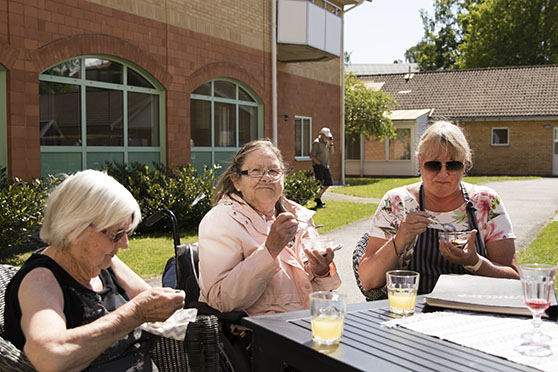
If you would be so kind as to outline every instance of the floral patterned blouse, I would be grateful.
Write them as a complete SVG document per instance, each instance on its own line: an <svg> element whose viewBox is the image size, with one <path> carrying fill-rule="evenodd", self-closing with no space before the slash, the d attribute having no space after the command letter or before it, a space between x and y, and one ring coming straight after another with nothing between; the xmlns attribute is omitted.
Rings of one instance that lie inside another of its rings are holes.
<svg viewBox="0 0 558 372"><path fill-rule="evenodd" d="M484 186L475 185L463 182L469 194L470 199L476 209L475 213L481 235L485 243L510 238L515 239L510 218L498 194L493 190ZM420 209L418 200L410 193L405 185L388 191L383 197L373 218L370 235L383 239L388 239L396 233L404 215L408 213L417 211ZM465 202L459 208L448 212L437 212L426 210L426 212L436 217L442 224L451 226L454 231L469 230ZM412 255L412 251L407 253Z"/></svg>

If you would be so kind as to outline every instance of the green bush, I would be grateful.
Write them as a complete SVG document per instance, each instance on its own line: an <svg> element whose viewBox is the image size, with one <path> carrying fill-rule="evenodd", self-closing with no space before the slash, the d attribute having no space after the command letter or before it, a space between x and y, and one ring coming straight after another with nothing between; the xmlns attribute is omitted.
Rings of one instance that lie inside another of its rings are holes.
<svg viewBox="0 0 558 372"><path fill-rule="evenodd" d="M137 163L133 163L127 166L121 163L107 162L105 166L107 172L125 186L138 201L144 218L154 213L159 209L169 209L176 215L181 231L190 231L197 228L198 224L211 207L211 199L213 194L214 170L207 168L199 175L192 165L178 166L174 165L168 166L155 162L151 168ZM151 228L144 226L139 227L139 232L160 231L164 233L170 233L170 227L165 223L160 223ZM194 201L200 194L205 196L194 205Z"/></svg>
<svg viewBox="0 0 558 372"><path fill-rule="evenodd" d="M195 230L203 217L211 208L215 177L214 168L206 168L203 173L198 173L191 164L183 166L169 166L157 163L150 167L137 163L126 164L111 162L107 162L104 167L108 173L125 186L138 201L144 218L154 213L159 209L168 209L174 212L177 218L180 230L184 232ZM28 251L34 241L33 234L37 232L42 220L44 207L49 190L61 181L57 178L37 179L27 182L16 179L8 179L5 168L0 168L0 249L0 257L4 258L22 251ZM298 171L285 177L285 196L303 206L314 197L321 186L310 171ZM167 220L150 228L140 225L138 232L161 232L168 235L171 231ZM194 204L194 200L202 195L204 196Z"/></svg>
<svg viewBox="0 0 558 372"><path fill-rule="evenodd" d="M4 258L14 254L21 250L23 246L33 245L33 234L37 232L42 220L44 207L49 190L51 186L59 182L57 178L41 179L35 179L28 182L22 181L17 178L12 179L8 179L5 168L1 168L0 173L0 247L1 248L0 257ZM29 246L25 249L29 250Z"/></svg>
<svg viewBox="0 0 558 372"><path fill-rule="evenodd" d="M285 177L284 193L287 198L296 202L302 205L306 205L309 201L315 197L320 188L320 182L314 176L313 171L299 170Z"/></svg>

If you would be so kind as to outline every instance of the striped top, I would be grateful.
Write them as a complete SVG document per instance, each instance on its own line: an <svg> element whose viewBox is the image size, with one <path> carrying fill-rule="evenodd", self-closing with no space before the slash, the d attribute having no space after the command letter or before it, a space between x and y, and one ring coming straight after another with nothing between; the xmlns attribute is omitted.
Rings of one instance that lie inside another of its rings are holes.
<svg viewBox="0 0 558 372"><path fill-rule="evenodd" d="M420 210L424 210L437 218L442 224L450 226L457 231L474 229L475 221L471 218L474 213L479 232L476 246L480 255L486 256L485 243L502 239L515 238L510 219L504 205L495 191L484 186L474 185L463 183L464 189L469 191L467 196L474 211L468 214L466 201L458 209L448 212L437 212L426 210L422 207L420 202L408 190L405 186L393 189L387 192L382 199L373 219L370 235L383 239L388 239L395 234L405 214ZM452 263L445 259L439 252L437 230L428 228L424 233L417 236L414 247L405 252L402 257L401 267L417 271L421 273L419 293L429 293L434 286L440 274L449 273L463 274L468 272L461 265Z"/></svg>

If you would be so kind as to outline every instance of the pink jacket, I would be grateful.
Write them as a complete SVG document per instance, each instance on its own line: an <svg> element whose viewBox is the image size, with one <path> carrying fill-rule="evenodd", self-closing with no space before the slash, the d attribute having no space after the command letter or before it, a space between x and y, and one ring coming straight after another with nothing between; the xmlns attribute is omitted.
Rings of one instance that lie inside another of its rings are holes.
<svg viewBox="0 0 558 372"><path fill-rule="evenodd" d="M313 237L318 235L317 230L301 223L294 245L290 248L286 247L274 260L264 245L270 229L264 219L238 196L223 197L217 205L208 212L199 225L200 300L221 311L243 310L249 315L257 315L306 309L309 308L309 295L312 291L337 289L342 283L332 261L329 276L322 278L315 277L308 266L303 264L305 257L301 242L302 237ZM300 220L311 220L314 212L286 199L286 208Z"/></svg>

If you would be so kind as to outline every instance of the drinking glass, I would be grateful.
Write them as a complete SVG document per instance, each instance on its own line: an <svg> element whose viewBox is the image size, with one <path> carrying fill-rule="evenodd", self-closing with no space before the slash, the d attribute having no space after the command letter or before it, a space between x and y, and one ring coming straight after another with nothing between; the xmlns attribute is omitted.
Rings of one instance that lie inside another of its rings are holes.
<svg viewBox="0 0 558 372"><path fill-rule="evenodd" d="M540 329L542 322L541 317L543 313L550 305L551 296L554 295L554 281L556 277L557 266L542 264L524 264L520 266L520 275L525 303L530 310L533 317L531 322L533 327L532 331L526 332L521 335L526 340L515 349L522 354L529 356L547 356L552 354L549 345L545 343L551 339L551 337L542 333Z"/></svg>
<svg viewBox="0 0 558 372"><path fill-rule="evenodd" d="M311 322L312 334L314 343L320 346L329 346L339 344L342 334L347 305L345 295L339 293L334 291L329 292L325 291L318 291L310 294L310 300Z"/></svg>
<svg viewBox="0 0 558 372"><path fill-rule="evenodd" d="M418 272L406 270L393 270L386 273L386 279L389 304L390 311L396 315L409 316L414 314L417 293L420 275Z"/></svg>

